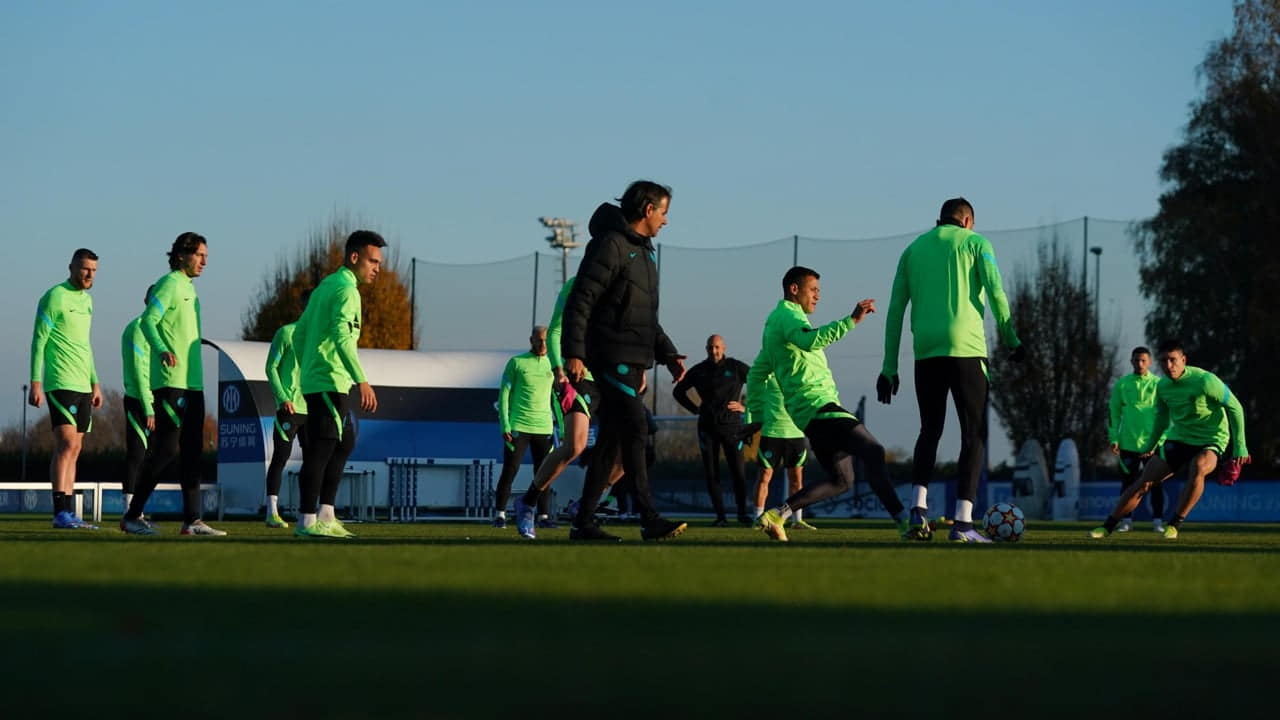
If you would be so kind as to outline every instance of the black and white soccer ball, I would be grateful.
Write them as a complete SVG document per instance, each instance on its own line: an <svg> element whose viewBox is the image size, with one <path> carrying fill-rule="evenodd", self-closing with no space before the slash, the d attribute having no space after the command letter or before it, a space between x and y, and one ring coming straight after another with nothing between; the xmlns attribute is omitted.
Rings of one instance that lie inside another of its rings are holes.
<svg viewBox="0 0 1280 720"><path fill-rule="evenodd" d="M983 524L986 535L995 541L1016 542L1023 536L1026 528L1026 518L1022 510L1012 503L1000 502L992 506L985 514Z"/></svg>

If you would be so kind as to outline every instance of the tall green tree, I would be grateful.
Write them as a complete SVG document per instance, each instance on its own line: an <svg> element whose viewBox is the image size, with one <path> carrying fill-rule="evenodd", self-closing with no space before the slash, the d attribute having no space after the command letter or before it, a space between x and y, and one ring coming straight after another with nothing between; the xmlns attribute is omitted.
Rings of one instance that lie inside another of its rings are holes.
<svg viewBox="0 0 1280 720"><path fill-rule="evenodd" d="M1094 298L1081 283L1080 277L1058 237L1040 242L1035 269L1020 269L1013 274L1009 288L1010 311L1018 335L1027 350L1024 363L994 361L991 368L991 403L1006 428L1015 449L1028 439L1035 439L1051 454L1058 441L1070 437L1076 442L1083 466L1092 466L1107 445L1108 405L1110 386L1117 374L1116 342L1103 340L1097 327Z"/></svg>
<svg viewBox="0 0 1280 720"><path fill-rule="evenodd" d="M1152 305L1147 317L1147 335L1154 339L1180 337L1188 347L1189 362L1219 374L1245 406L1249 447L1256 461L1273 466L1280 457L1280 314L1275 307L1275 285L1280 276L1280 255L1272 244L1280 218L1280 0L1248 0L1236 3L1233 33L1211 47L1199 70L1204 86L1204 97L1192 103L1182 142L1165 152L1159 176L1167 184L1155 216L1135 227L1134 240L1141 262L1141 289Z"/></svg>
<svg viewBox="0 0 1280 720"><path fill-rule="evenodd" d="M269 342L280 327L297 319L303 310L302 298L306 292L316 287L323 278L341 266L346 237L358 228L356 222L346 215L335 215L326 225L311 231L292 259L284 258L264 275L259 291L244 314L241 339ZM390 246L385 249L382 269L374 284L361 286L362 320L359 348L413 349L415 340L411 323L410 290L397 269L397 248Z"/></svg>

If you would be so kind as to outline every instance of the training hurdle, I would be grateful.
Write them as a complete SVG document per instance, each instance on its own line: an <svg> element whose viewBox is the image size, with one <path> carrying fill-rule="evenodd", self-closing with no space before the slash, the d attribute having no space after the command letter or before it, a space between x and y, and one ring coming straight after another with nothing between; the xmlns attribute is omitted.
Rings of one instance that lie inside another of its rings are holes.
<svg viewBox="0 0 1280 720"><path fill-rule="evenodd" d="M486 519L493 513L495 464L493 459L458 458L388 457L388 517L393 522L409 522L456 517L442 514L425 514L423 508L461 508L463 518Z"/></svg>

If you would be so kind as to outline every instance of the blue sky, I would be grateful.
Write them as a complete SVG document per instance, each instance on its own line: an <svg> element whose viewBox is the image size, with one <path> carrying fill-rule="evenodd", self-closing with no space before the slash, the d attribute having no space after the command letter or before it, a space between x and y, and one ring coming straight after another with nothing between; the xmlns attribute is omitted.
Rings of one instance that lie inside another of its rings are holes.
<svg viewBox="0 0 1280 720"><path fill-rule="evenodd" d="M1160 154L1178 139L1188 105L1199 93L1195 70L1210 43L1230 30L1231 7L1225 0L1175 0L1162 2L638 3L370 2L6 2L0 8L0 210L7 241L2 331L17 339L0 361L15 401L26 374L26 343L37 296L64 277L69 252L83 244L102 254L94 341L105 378L118 376L117 337L148 284L165 270L163 251L178 232L195 229L210 238L210 267L200 282L208 337L232 337L261 273L336 209L349 211L383 230L403 254L452 263L509 258L545 247L538 215L586 217L636 177L653 177L676 188L669 227L659 240L675 246L719 247L758 243L792 234L855 239L909 233L929 226L942 199L963 193L977 205L980 229L1024 227L1081 217L1141 219L1156 208ZM0 422L16 418L18 402L0 402ZM1139 316L1137 294L1110 297ZM679 341L697 354L702 337Z"/></svg>

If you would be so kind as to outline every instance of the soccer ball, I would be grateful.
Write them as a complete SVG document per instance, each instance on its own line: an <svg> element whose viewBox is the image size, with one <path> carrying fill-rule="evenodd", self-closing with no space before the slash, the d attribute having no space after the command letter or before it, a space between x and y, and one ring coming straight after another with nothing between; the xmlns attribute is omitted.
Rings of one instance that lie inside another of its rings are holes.
<svg viewBox="0 0 1280 720"><path fill-rule="evenodd" d="M996 541L1016 542L1021 538L1026 528L1026 518L1022 510L1011 503L1001 502L992 506L984 516L984 530L988 537Z"/></svg>

